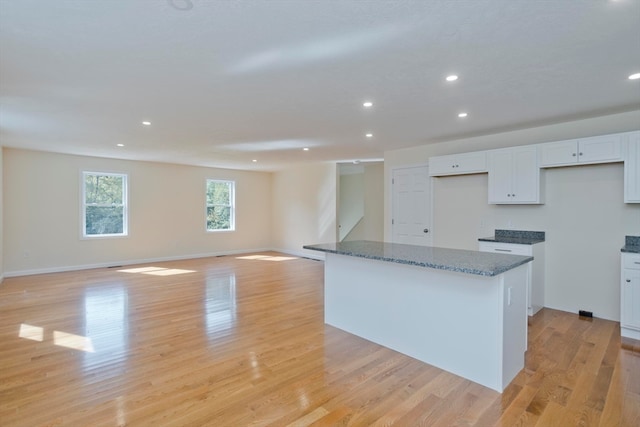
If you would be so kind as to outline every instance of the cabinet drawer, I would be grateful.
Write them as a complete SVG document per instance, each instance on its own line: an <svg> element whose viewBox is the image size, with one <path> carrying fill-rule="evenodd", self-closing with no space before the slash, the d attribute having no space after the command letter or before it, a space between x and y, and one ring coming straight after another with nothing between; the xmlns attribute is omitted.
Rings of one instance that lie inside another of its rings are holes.
<svg viewBox="0 0 640 427"><path fill-rule="evenodd" d="M623 268L628 269L636 269L640 270L640 254L635 254L625 253L623 256Z"/></svg>
<svg viewBox="0 0 640 427"><path fill-rule="evenodd" d="M533 252L533 248L532 245L526 245L514 244L491 242L479 242L479 250L483 252L492 252L516 255L532 256Z"/></svg>

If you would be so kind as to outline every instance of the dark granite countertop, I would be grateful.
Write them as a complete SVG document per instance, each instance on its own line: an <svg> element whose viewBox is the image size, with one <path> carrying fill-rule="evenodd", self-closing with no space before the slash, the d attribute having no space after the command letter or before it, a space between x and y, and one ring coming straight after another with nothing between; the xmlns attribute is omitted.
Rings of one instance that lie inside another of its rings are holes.
<svg viewBox="0 0 640 427"><path fill-rule="evenodd" d="M625 236L625 246L622 247L621 252L628 253L640 253L640 236Z"/></svg>
<svg viewBox="0 0 640 427"><path fill-rule="evenodd" d="M545 232L538 231L506 230L496 229L493 237L478 238L479 241L505 243L516 244L531 245L545 241Z"/></svg>
<svg viewBox="0 0 640 427"><path fill-rule="evenodd" d="M347 242L307 245L302 247L305 249L390 262L451 271L484 276L496 276L533 260L532 256L524 256L475 251L411 245L371 241L351 241Z"/></svg>

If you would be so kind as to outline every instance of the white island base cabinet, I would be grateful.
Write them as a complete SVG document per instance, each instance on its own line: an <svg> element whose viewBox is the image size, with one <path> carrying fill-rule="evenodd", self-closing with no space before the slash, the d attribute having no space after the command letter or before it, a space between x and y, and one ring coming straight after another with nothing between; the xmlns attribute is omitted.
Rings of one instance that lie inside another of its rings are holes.
<svg viewBox="0 0 640 427"><path fill-rule="evenodd" d="M527 345L526 294L527 264L492 277L447 271L336 254L327 252L325 262L325 323L425 362L500 392L507 386L524 366L524 357Z"/></svg>
<svg viewBox="0 0 640 427"><path fill-rule="evenodd" d="M622 253L621 295L621 318L620 322L621 330L621 336L640 340L640 254L634 253Z"/></svg>

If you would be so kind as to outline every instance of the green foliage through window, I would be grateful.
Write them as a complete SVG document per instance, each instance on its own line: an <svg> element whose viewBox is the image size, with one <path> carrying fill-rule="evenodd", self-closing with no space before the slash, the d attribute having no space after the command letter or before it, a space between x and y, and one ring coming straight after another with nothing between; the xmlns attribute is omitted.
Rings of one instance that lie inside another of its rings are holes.
<svg viewBox="0 0 640 427"><path fill-rule="evenodd" d="M120 174L111 174L83 172L83 196L84 236L114 235L127 235L126 203L126 194L127 176Z"/></svg>
<svg viewBox="0 0 640 427"><path fill-rule="evenodd" d="M235 183L232 181L207 180L206 195L206 222L208 231L225 230L234 230L234 191Z"/></svg>

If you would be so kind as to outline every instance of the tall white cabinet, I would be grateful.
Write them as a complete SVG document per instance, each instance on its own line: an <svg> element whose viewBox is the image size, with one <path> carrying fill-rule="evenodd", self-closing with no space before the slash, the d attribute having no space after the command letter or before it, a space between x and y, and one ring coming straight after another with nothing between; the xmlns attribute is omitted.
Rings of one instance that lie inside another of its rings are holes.
<svg viewBox="0 0 640 427"><path fill-rule="evenodd" d="M542 204L540 178L540 170L537 159L537 148L533 146L526 146L488 151L488 204Z"/></svg>
<svg viewBox="0 0 640 427"><path fill-rule="evenodd" d="M628 139L626 147L625 161L624 174L624 203L640 203L640 132L634 132L628 135Z"/></svg>

